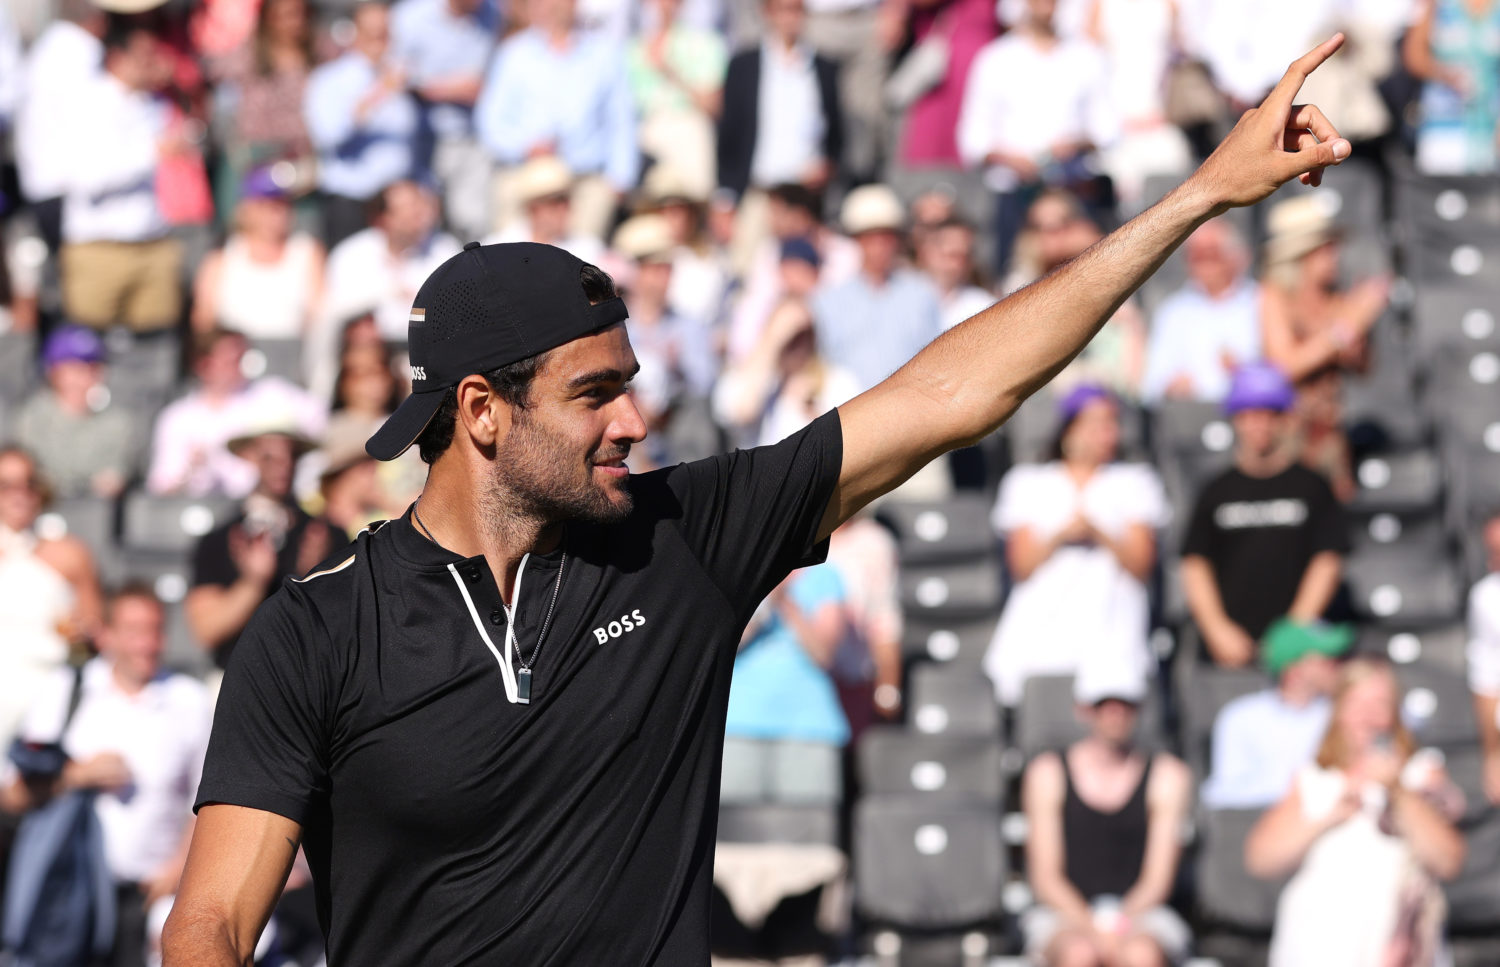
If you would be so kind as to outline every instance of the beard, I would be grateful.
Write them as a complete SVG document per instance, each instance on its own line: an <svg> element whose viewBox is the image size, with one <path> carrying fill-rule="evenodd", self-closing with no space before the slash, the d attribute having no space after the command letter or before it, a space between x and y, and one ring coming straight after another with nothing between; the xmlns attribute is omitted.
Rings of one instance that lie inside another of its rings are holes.
<svg viewBox="0 0 1500 967"><path fill-rule="evenodd" d="M603 524L615 523L627 517L633 509L632 495L623 486L614 493L597 483L593 475L594 463L625 459L630 446L612 446L590 455L584 462L584 471L581 476L574 470L580 461L577 453L562 436L547 432L526 410L517 410L512 428L494 461L489 504L548 524L569 521Z"/></svg>

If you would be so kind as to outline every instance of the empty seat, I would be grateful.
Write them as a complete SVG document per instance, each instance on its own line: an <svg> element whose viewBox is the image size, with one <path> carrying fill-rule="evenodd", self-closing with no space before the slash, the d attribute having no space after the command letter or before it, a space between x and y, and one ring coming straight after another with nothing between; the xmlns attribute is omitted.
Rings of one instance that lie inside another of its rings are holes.
<svg viewBox="0 0 1500 967"><path fill-rule="evenodd" d="M139 336L119 326L108 333L109 366L106 378L114 403L128 409L152 415L169 401L175 390L180 366L181 346L175 331Z"/></svg>
<svg viewBox="0 0 1500 967"><path fill-rule="evenodd" d="M999 919L1006 864L998 811L989 805L971 805L911 796L875 796L862 799L856 806L854 818L854 874L856 907L864 917L876 923L915 929L952 929Z"/></svg>
<svg viewBox="0 0 1500 967"><path fill-rule="evenodd" d="M834 805L840 800L842 793L841 748L832 744L789 740L765 740L726 735L721 776L721 802L733 804L777 803L803 805Z"/></svg>
<svg viewBox="0 0 1500 967"><path fill-rule="evenodd" d="M1387 511L1402 513L1417 513L1436 510L1440 504L1443 492L1442 465L1436 453L1427 449L1416 449L1404 452L1375 454L1362 459L1354 470L1358 488L1351 509L1364 512Z"/></svg>
<svg viewBox="0 0 1500 967"><path fill-rule="evenodd" d="M1305 186L1295 179L1282 186L1260 208L1268 208L1280 201L1309 194L1318 200L1329 217L1348 231L1351 240L1382 230L1385 224L1384 195L1381 173L1373 163L1357 159L1351 159L1336 167L1325 170L1320 188Z"/></svg>
<svg viewBox="0 0 1500 967"><path fill-rule="evenodd" d="M934 620L927 616L908 614L903 631L903 656L909 660L931 661L975 670L979 669L997 621L992 615L966 620Z"/></svg>
<svg viewBox="0 0 1500 967"><path fill-rule="evenodd" d="M1074 678L1070 675L1034 676L1027 679L1014 722L1014 742L1027 760L1044 751L1060 750L1087 735L1086 725L1080 721L1073 696ZM1164 743L1161 728L1161 700L1155 682L1140 706L1136 734L1138 744L1146 748L1158 748Z"/></svg>
<svg viewBox="0 0 1500 967"><path fill-rule="evenodd" d="M1211 748L1213 726L1221 710L1234 699L1263 690L1272 683L1264 672L1253 668L1228 668L1204 664L1195 670L1192 687L1182 698L1181 718L1182 746L1185 760L1200 780L1208 775L1212 769Z"/></svg>
<svg viewBox="0 0 1500 967"><path fill-rule="evenodd" d="M0 333L0 409L18 410L39 380L36 339L34 333L12 331Z"/></svg>
<svg viewBox="0 0 1500 967"><path fill-rule="evenodd" d="M1463 605L1462 578L1457 567L1447 560L1406 553L1402 546L1385 553L1355 553L1345 561L1345 574L1355 611L1363 618L1393 627L1419 627L1443 622L1458 617Z"/></svg>
<svg viewBox="0 0 1500 967"><path fill-rule="evenodd" d="M1187 400L1164 400L1156 412L1153 424L1153 437L1158 453L1163 455L1189 453L1200 450L1216 453L1230 452L1233 446L1233 432L1218 403Z"/></svg>
<svg viewBox="0 0 1500 967"><path fill-rule="evenodd" d="M839 841L838 818L834 807L781 804L764 804L744 805L724 804L719 811L717 841L734 843L780 843L837 845Z"/></svg>
<svg viewBox="0 0 1500 967"><path fill-rule="evenodd" d="M202 536L228 520L237 512L238 503L228 498L218 497L191 498L187 497L158 497L139 490L126 495L123 512L122 543L131 549L170 552L192 551Z"/></svg>
<svg viewBox="0 0 1500 967"><path fill-rule="evenodd" d="M1418 290L1413 311L1412 351L1425 366L1447 349L1478 349L1491 348L1500 342L1500 328L1497 328L1495 314L1497 307L1493 297L1469 289L1429 286Z"/></svg>
<svg viewBox="0 0 1500 967"><path fill-rule="evenodd" d="M49 538L70 534L84 542L93 554L101 583L107 586L117 584L121 579L119 549L115 536L116 503L112 500L92 497L55 500L37 519L35 527L39 535Z"/></svg>
<svg viewBox="0 0 1500 967"><path fill-rule="evenodd" d="M1446 559L1451 549L1446 527L1440 512L1404 513L1382 511L1367 515L1354 514L1350 533L1352 555L1401 555L1413 560L1436 561Z"/></svg>
<svg viewBox="0 0 1500 967"><path fill-rule="evenodd" d="M1220 927L1251 934L1268 934L1274 922L1277 901L1283 882L1256 879L1247 872L1244 861L1244 845L1250 831L1260 816L1260 810L1202 810L1198 827L1200 848L1197 865L1197 905L1200 918L1206 922Z"/></svg>
<svg viewBox="0 0 1500 967"><path fill-rule="evenodd" d="M998 615L1003 599L1004 585L998 561L991 557L964 564L934 565L904 568L900 577L902 606L908 616L923 622L950 620L969 620Z"/></svg>
<svg viewBox="0 0 1500 967"><path fill-rule="evenodd" d="M1357 646L1358 652L1383 656L1398 666L1417 662L1444 667L1460 673L1465 669L1465 652L1468 636L1463 623L1449 623L1433 626L1408 629L1395 629L1370 626L1361 629Z"/></svg>
<svg viewBox="0 0 1500 967"><path fill-rule="evenodd" d="M1401 704L1402 718L1418 744L1448 749L1477 745L1478 739L1471 694L1463 671L1433 662L1417 661L1395 666L1403 692Z"/></svg>
<svg viewBox="0 0 1500 967"><path fill-rule="evenodd" d="M991 682L979 671L932 665L918 665L911 670L906 701L908 720L917 731L929 735L967 735L998 736L1000 727L999 709Z"/></svg>
<svg viewBox="0 0 1500 967"><path fill-rule="evenodd" d="M1417 234L1415 244L1408 247L1406 264L1415 284L1421 288L1444 287L1481 293L1497 292L1496 275L1500 268L1500 235L1447 230L1425 227Z"/></svg>
<svg viewBox="0 0 1500 967"><path fill-rule="evenodd" d="M1003 795L1002 746L992 737L964 735L926 735L891 726L875 726L861 736L857 757L861 792L866 795L905 794L991 803L998 811Z"/></svg>
<svg viewBox="0 0 1500 967"><path fill-rule="evenodd" d="M995 541L989 521L989 503L979 494L958 493L943 501L889 501L881 506L879 513L895 529L902 565L911 565L973 560L995 554Z"/></svg>
<svg viewBox="0 0 1500 967"><path fill-rule="evenodd" d="M254 339L245 354L241 366L247 377L253 379L263 376L274 376L299 384L304 382L302 363L303 341L299 339Z"/></svg>
<svg viewBox="0 0 1500 967"><path fill-rule="evenodd" d="M1452 233L1475 234L1500 233L1500 185L1493 176L1429 176L1411 172L1395 181L1395 213L1397 223L1421 231L1435 230Z"/></svg>
<svg viewBox="0 0 1500 967"><path fill-rule="evenodd" d="M1448 902L1448 928L1454 932L1494 934L1496 911L1500 909L1500 864L1495 863L1495 857L1500 855L1500 811L1490 810L1480 821L1464 830L1468 848L1465 863L1457 879L1442 886Z"/></svg>

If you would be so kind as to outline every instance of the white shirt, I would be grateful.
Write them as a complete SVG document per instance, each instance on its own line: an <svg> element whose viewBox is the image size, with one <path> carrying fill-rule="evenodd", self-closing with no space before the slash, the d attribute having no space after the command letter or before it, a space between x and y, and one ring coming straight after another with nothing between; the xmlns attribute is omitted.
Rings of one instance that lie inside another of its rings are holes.
<svg viewBox="0 0 1500 967"><path fill-rule="evenodd" d="M98 794L94 805L102 828L106 861L113 876L120 881L145 881L174 855L188 820L199 781L211 725L212 703L204 685L185 675L165 671L134 696L121 689L106 658L99 657L84 665L82 699L61 743L71 759L82 760L110 751L123 757L134 781L122 790ZM58 739L74 680L72 669L60 669L44 682L19 731L28 740L47 742Z"/></svg>
<svg viewBox="0 0 1500 967"><path fill-rule="evenodd" d="M1133 664L1142 680L1149 677L1152 659L1147 646L1149 606L1146 586L1124 569L1110 550L1093 545L1063 547L1012 588L983 662L1002 704L1017 705L1027 678L1036 675L1073 674L1085 662L1102 662L1127 670ZM1160 529L1171 515L1159 477L1147 466L1116 463L1099 468L1081 490L1060 462L1046 464L1017 466L1004 477L991 522L1002 535L1026 526L1042 541L1060 532L1079 511L1101 531L1118 539L1132 523Z"/></svg>
<svg viewBox="0 0 1500 967"><path fill-rule="evenodd" d="M68 172L78 156L73 140L82 125L76 110L99 74L103 53L102 43L92 34L70 21L58 20L51 23L34 42L26 58L14 140L16 159L23 193L33 201L60 197L66 193Z"/></svg>
<svg viewBox="0 0 1500 967"><path fill-rule="evenodd" d="M77 154L69 171L63 218L63 241L70 243L103 241L136 242L155 240L165 235L169 227L158 204L155 183L159 158L158 143L165 131L167 118L163 104L144 93L128 87L108 72L101 72L72 110L80 128L73 142Z"/></svg>
<svg viewBox="0 0 1500 967"><path fill-rule="evenodd" d="M1148 339L1146 367L1140 394L1147 403L1162 400L1169 385L1181 374L1190 377L1192 385L1191 399L1214 402L1222 400L1228 393L1231 369L1225 365L1225 356L1232 357L1238 365L1258 360L1262 356L1260 320L1261 295L1259 285L1246 276L1215 299L1192 281L1165 299L1156 310Z"/></svg>
<svg viewBox="0 0 1500 967"><path fill-rule="evenodd" d="M443 231L434 233L425 244L398 254L391 254L386 234L373 227L358 232L336 245L329 254L325 282L326 313L334 326L364 312L373 311L381 334L387 340L406 342L413 298L427 276L451 256L462 250L458 241Z"/></svg>
<svg viewBox="0 0 1500 967"><path fill-rule="evenodd" d="M606 253L605 247L599 239L586 235L572 235L553 244L583 261L597 266ZM529 242L534 240L529 219L523 216L499 231L491 234L482 240L484 245Z"/></svg>
<svg viewBox="0 0 1500 967"><path fill-rule="evenodd" d="M1097 147L1106 147L1118 138L1119 122L1107 91L1104 60L1097 47L1081 41L1061 40L1045 50L1019 31L990 42L977 55L970 69L957 131L958 152L966 164L978 167L990 152L998 150L1035 159L1043 157L1057 142L1085 140ZM990 169L985 180L994 191L1009 191L1019 185L1015 173L999 165Z"/></svg>
<svg viewBox="0 0 1500 967"><path fill-rule="evenodd" d="M968 285L959 287L941 297L941 327L946 331L996 303L999 298L993 293L978 286Z"/></svg>
<svg viewBox="0 0 1500 967"><path fill-rule="evenodd" d="M1345 0L1260 0L1254 3L1198 0L1183 7L1184 32L1190 50L1208 64L1218 88L1246 103L1258 103L1285 72L1288 64L1306 52L1312 37L1327 38L1339 22Z"/></svg>
<svg viewBox="0 0 1500 967"><path fill-rule="evenodd" d="M1467 616L1468 643L1466 652L1469 687L1473 693L1489 696L1500 696L1500 571L1488 575L1477 582L1469 594Z"/></svg>
<svg viewBox="0 0 1500 967"><path fill-rule="evenodd" d="M800 44L789 52L768 41L762 44L755 148L751 164L751 182L762 187L801 181L810 165L821 158L825 124L812 52Z"/></svg>

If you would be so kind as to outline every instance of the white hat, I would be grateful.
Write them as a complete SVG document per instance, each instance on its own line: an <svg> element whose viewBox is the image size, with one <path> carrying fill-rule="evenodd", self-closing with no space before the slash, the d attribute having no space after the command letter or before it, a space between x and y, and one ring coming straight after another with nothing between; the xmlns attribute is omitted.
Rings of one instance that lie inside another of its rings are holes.
<svg viewBox="0 0 1500 967"><path fill-rule="evenodd" d="M1340 236L1329 200L1333 195L1307 194L1277 203L1270 209L1267 222L1266 262L1272 264L1295 261Z"/></svg>
<svg viewBox="0 0 1500 967"><path fill-rule="evenodd" d="M663 216L655 214L645 214L631 217L618 228L613 238L613 248L622 255L638 261L669 259L675 246L675 240L669 224Z"/></svg>
<svg viewBox="0 0 1500 967"><path fill-rule="evenodd" d="M652 167L646 175L643 182L644 194L651 203L659 205L671 202L685 202L693 204L702 204L706 199L703 192L695 188L676 166L659 162Z"/></svg>
<svg viewBox="0 0 1500 967"><path fill-rule="evenodd" d="M566 194L570 192L573 180L572 172L563 161L553 156L545 156L532 159L523 164L517 173L513 189L523 205L545 198Z"/></svg>
<svg viewBox="0 0 1500 967"><path fill-rule="evenodd" d="M167 0L92 0L93 5L107 12L121 14L133 14L145 12L164 5Z"/></svg>
<svg viewBox="0 0 1500 967"><path fill-rule="evenodd" d="M1139 705L1147 693L1146 674L1141 662L1132 660L1125 654L1093 654L1080 663L1074 682L1074 700L1079 705L1092 706L1107 699L1116 699Z"/></svg>
<svg viewBox="0 0 1500 967"><path fill-rule="evenodd" d="M881 230L901 231L905 224L905 209L893 189L883 184L870 184L854 189L845 197L841 211L841 221L846 232L851 236L870 231Z"/></svg>

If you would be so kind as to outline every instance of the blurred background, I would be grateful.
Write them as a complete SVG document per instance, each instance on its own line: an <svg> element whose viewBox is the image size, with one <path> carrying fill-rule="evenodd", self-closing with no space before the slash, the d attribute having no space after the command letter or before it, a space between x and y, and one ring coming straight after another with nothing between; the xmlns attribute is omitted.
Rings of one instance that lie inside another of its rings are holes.
<svg viewBox="0 0 1500 967"><path fill-rule="evenodd" d="M1203 225L1115 315L1069 367L988 440L939 461L834 535L829 563L789 577L756 614L737 659L725 753L715 899L716 963L1059 966L1500 964L1500 302L1500 4L1492 0L635 0L2 0L0 8L0 698L0 741L62 743L66 788L91 790L120 918L98 962L147 964L176 883L218 673L255 606L374 521L401 514L423 487L417 454L376 465L362 445L410 387L404 341L412 297L428 273L471 239L555 243L611 272L627 298L649 439L631 455L636 472L781 438L884 378L939 333L1066 262L1175 187L1297 56L1338 28L1349 41L1304 89L1355 147L1316 191L1297 185ZM298 869L262 946L262 963L314 965L322 956L305 871ZM3 775L1 843L50 799L15 755ZM6 910L42 888L12 868ZM6 933L18 963L36 941Z"/></svg>

